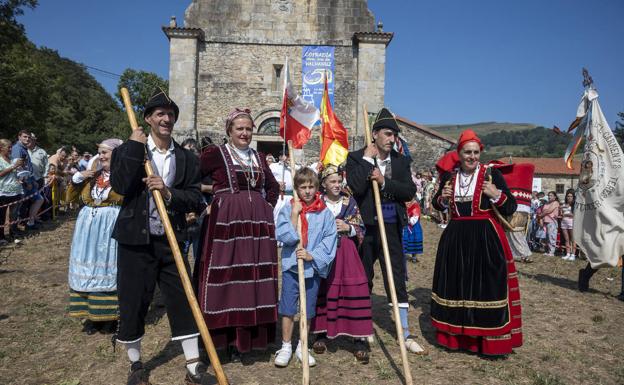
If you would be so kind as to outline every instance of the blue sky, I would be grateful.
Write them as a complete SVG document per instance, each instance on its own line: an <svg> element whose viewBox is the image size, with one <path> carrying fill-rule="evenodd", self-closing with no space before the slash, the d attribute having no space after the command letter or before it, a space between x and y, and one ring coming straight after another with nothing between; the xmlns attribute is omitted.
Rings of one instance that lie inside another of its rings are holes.
<svg viewBox="0 0 624 385"><path fill-rule="evenodd" d="M396 113L421 123L469 123L487 121L535 123L549 127L556 124L563 128L573 119L582 91L581 67L585 66L590 70L601 97L601 105L609 122L613 126L619 112L624 110L624 53L622 25L624 1L620 0L518 0L368 0L369 8L384 25L384 31L395 32L395 36L388 48L386 75L386 104ZM20 18L30 39L36 44L46 46L73 60L119 74L127 67L155 72L168 78L168 42L160 27L167 24L171 15L176 15L180 24L190 0L107 0L40 0L40 5ZM117 79L91 72L110 92L114 92Z"/></svg>

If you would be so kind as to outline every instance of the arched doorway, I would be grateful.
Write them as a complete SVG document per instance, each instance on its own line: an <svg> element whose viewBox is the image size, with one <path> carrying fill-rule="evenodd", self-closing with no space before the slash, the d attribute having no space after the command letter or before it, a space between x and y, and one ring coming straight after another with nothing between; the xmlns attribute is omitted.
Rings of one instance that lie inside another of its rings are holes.
<svg viewBox="0 0 624 385"><path fill-rule="evenodd" d="M254 136L255 147L257 151L267 154L272 154L277 160L283 149L283 139L279 136L280 114L280 110L268 110L261 113L256 117L256 121L260 121L257 132Z"/></svg>
<svg viewBox="0 0 624 385"><path fill-rule="evenodd" d="M258 134L263 135L279 135L279 131L280 119L277 117L273 117L265 120L261 123L258 129Z"/></svg>

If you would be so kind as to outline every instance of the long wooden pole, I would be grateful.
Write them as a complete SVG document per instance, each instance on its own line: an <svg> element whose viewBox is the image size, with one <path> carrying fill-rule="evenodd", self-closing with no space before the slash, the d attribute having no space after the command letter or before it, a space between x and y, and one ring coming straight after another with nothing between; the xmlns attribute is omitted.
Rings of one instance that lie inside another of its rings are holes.
<svg viewBox="0 0 624 385"><path fill-rule="evenodd" d="M302 347L302 385L309 385L308 331L307 323L306 292L304 269L304 261L301 259L297 259L299 290L300 320L299 319L300 331L300 339ZM299 202L300 199L297 193L294 182L295 168L294 153L291 139L288 142L288 147L290 160L291 172L293 179L293 197L295 202ZM295 248L298 249L301 245L302 230L301 229L301 221L297 220L297 232L300 240Z"/></svg>
<svg viewBox="0 0 624 385"><path fill-rule="evenodd" d="M403 330L400 318L398 303L392 271L393 271L391 262L382 210L381 205L381 200L379 188L377 181L372 180L372 185L378 223L378 228L384 256L384 260L386 268L386 275L391 297L396 330L399 343L405 380L406 384L411 385L413 383L403 334ZM363 107L366 144L370 145L372 141L369 125L367 107Z"/></svg>
<svg viewBox="0 0 624 385"><path fill-rule="evenodd" d="M166 236L172 252L183 286L184 290L193 314L196 323L205 346L212 366L213 366L219 385L227 385L229 384L222 367L201 311L190 281L176 237L169 219L163 199L159 190L153 190L152 194L157 207L158 212L164 227ZM137 122L128 91L126 88L121 88L121 93L132 130L140 129ZM153 175L153 169L150 161L146 160L145 165L145 169L147 176Z"/></svg>

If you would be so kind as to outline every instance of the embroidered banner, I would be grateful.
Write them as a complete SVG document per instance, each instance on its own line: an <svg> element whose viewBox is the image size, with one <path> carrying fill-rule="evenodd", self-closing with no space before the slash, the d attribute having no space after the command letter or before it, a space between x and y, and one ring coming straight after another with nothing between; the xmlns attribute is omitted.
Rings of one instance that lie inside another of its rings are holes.
<svg viewBox="0 0 624 385"><path fill-rule="evenodd" d="M574 238L580 248L587 256L593 268L608 266L616 266L620 256L624 254L624 176L624 155L611 130L601 110L598 100L598 93L594 88L584 92L577 114L578 124L576 136L585 135L584 151L576 197L574 216Z"/></svg>

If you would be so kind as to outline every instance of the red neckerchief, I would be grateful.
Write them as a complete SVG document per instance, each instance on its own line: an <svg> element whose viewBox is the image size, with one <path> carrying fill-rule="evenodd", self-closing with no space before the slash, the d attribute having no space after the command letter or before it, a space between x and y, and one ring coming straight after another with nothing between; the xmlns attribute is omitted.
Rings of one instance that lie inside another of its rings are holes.
<svg viewBox="0 0 624 385"><path fill-rule="evenodd" d="M320 197L320 192L317 192L315 195L314 201L308 205L301 199L300 202L302 206L302 210L299 215L301 223L301 242L303 248L307 247L308 239L308 222L306 218L306 214L312 212L320 212L327 207ZM291 205L294 204L294 197L291 201Z"/></svg>

